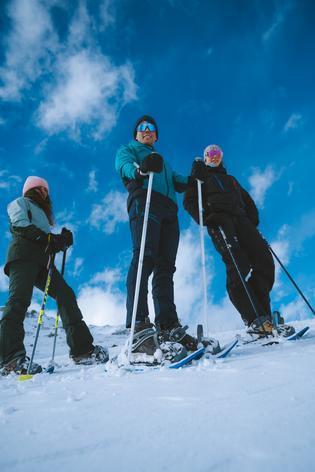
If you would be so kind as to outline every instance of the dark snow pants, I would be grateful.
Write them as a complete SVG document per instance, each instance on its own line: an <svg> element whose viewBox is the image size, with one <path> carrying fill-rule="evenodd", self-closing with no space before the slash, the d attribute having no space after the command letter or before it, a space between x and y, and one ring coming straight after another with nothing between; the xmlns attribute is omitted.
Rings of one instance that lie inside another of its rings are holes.
<svg viewBox="0 0 315 472"><path fill-rule="evenodd" d="M26 353L23 341L25 334L23 324L27 309L30 305L34 286L44 291L48 272L46 267L32 261L15 261L10 263L9 270L10 283L9 286L9 298L6 304L0 324L0 365L4 364L17 357L25 355ZM70 355L75 356L89 352L93 347L93 339L88 328L82 318L81 312L78 306L74 292L66 283L60 273L54 268L49 291L49 295L56 300L59 312L66 334L67 343L70 348Z"/></svg>
<svg viewBox="0 0 315 472"><path fill-rule="evenodd" d="M144 321L149 315L147 298L148 290L148 279L153 271L152 286L152 291L155 313L155 323L167 328L176 325L178 320L174 298L174 291L173 276L176 270L175 263L179 241L179 227L177 215L177 205L171 200L165 197L161 199L152 193L145 248L136 321ZM133 256L127 278L127 313L126 326L130 327L131 323L141 240L144 216L145 200L143 196L139 198L134 198L129 209L130 226L133 248Z"/></svg>
<svg viewBox="0 0 315 472"><path fill-rule="evenodd" d="M257 309L259 316L268 316L271 320L270 296L270 292L273 286L275 269L273 259L266 243L256 228L246 216L235 217L227 216L225 223L222 226L228 241L231 246L231 250L241 273L243 277L246 281L247 287ZM217 250L221 255L226 267L227 280L226 285L230 300L241 315L244 322L248 325L256 318L256 315L229 254L221 234L218 229L207 229Z"/></svg>

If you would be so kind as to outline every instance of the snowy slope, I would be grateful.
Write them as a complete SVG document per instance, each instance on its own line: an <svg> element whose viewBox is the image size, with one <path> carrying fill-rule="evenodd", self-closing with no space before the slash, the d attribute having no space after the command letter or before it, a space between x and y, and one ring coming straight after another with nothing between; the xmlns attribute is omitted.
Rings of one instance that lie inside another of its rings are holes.
<svg viewBox="0 0 315 472"><path fill-rule="evenodd" d="M133 374L111 371L107 374L102 366L80 368L69 364L63 331L57 342L57 363L66 365L52 375L44 374L36 376L30 381L20 382L13 376L0 379L0 472L57 471L169 471L280 471L313 471L313 461L315 408L314 398L315 390L314 362L315 354L315 320L309 323L311 329L302 341L263 348L251 345L237 348L229 358L216 362L204 361L201 365L176 371L164 370ZM126 338L124 330L108 327L92 329L96 342L109 345L111 355L115 355ZM36 358L46 365L51 355L53 319L45 321ZM29 352L37 319L28 317L27 322L27 343ZM236 334L227 332L216 334L223 343ZM303 326L306 322L299 322L295 326Z"/></svg>

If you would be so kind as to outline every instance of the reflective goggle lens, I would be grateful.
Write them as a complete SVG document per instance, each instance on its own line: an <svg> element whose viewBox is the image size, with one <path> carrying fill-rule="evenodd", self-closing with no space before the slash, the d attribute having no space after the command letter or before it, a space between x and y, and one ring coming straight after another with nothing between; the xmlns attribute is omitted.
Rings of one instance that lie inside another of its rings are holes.
<svg viewBox="0 0 315 472"><path fill-rule="evenodd" d="M151 132L156 132L156 126L155 128L154 124L147 122L143 122L138 125L137 130L139 132L146 132L144 131L149 130Z"/></svg>
<svg viewBox="0 0 315 472"><path fill-rule="evenodd" d="M212 158L221 158L221 156L222 154L220 150L216 149L211 149L206 152L205 157Z"/></svg>

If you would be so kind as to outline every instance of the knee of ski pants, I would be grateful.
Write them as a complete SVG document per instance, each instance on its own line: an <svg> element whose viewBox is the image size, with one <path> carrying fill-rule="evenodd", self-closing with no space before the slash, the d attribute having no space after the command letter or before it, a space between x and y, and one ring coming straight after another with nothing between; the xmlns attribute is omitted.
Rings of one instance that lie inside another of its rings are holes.
<svg viewBox="0 0 315 472"><path fill-rule="evenodd" d="M18 322L23 321L28 308L30 303L18 298L14 297L10 297L4 309L3 314L1 321L13 321Z"/></svg>
<svg viewBox="0 0 315 472"><path fill-rule="evenodd" d="M154 265L155 265L157 260L157 256L156 251L149 246L145 248L143 259L143 266L151 270L153 270ZM132 264L134 264L138 265L139 258L140 254L140 248L138 248L133 250L133 255Z"/></svg>
<svg viewBox="0 0 315 472"><path fill-rule="evenodd" d="M167 276L172 275L176 272L176 268L174 264L172 262L165 260L160 260L158 259L155 265L154 271L154 275L155 277L160 276Z"/></svg>

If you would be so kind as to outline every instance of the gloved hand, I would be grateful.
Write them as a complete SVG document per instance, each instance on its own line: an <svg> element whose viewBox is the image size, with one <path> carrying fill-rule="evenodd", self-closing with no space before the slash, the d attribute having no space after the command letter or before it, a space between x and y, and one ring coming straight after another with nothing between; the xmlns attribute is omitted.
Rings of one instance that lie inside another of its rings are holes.
<svg viewBox="0 0 315 472"><path fill-rule="evenodd" d="M162 172L163 168L163 157L159 154L155 152L152 152L142 161L139 167L138 171L140 171L140 175L146 175L150 172L158 173Z"/></svg>
<svg viewBox="0 0 315 472"><path fill-rule="evenodd" d="M67 248L71 247L73 244L73 235L72 231L67 229L68 228L63 227L61 233L61 234L65 235L67 242Z"/></svg>
<svg viewBox="0 0 315 472"><path fill-rule="evenodd" d="M196 179L204 182L206 180L207 174L207 167L203 161L199 159L194 161L192 166L191 173L191 177L194 179Z"/></svg>
<svg viewBox="0 0 315 472"><path fill-rule="evenodd" d="M227 217L227 216L225 213L221 212L218 212L214 213L209 213L209 214L205 216L205 225L208 227L212 228L216 228L219 226L224 227Z"/></svg>
<svg viewBox="0 0 315 472"><path fill-rule="evenodd" d="M49 236L49 240L48 247L47 249L49 254L57 253L61 251L64 251L70 247L73 243L73 235L71 231L66 229L67 228L63 228L61 234L56 234L50 233Z"/></svg>

